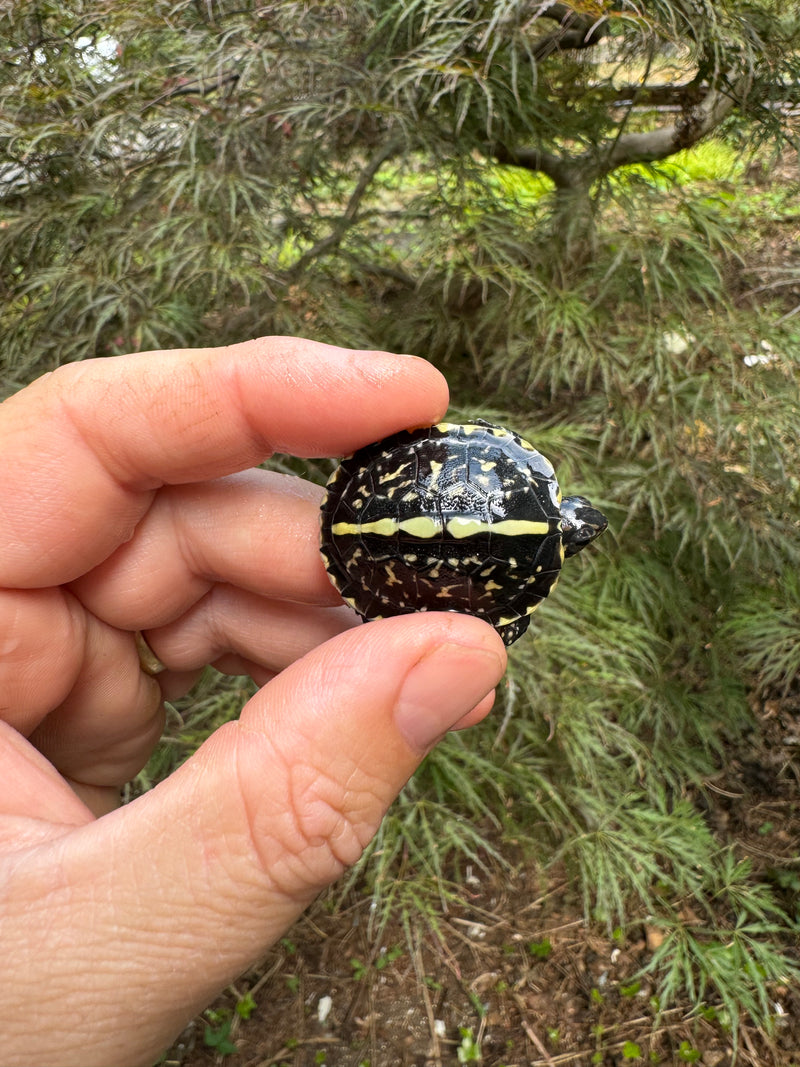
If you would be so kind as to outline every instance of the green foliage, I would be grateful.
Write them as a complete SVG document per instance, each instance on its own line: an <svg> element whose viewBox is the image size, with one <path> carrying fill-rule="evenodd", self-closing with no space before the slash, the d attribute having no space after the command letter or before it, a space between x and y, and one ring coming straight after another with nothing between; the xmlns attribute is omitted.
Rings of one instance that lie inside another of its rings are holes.
<svg viewBox="0 0 800 1067"><path fill-rule="evenodd" d="M218 1011L207 1011L207 1015L209 1019L204 1028L203 1042L206 1047L213 1050L218 1056L223 1057L236 1054L238 1050L236 1046L230 1039L232 1020L230 1016Z"/></svg>
<svg viewBox="0 0 800 1067"><path fill-rule="evenodd" d="M291 332L335 342L424 353L447 372L457 413L508 422L554 461L565 491L586 493L611 516L611 529L592 556L571 561L555 594L516 648L496 714L476 732L447 739L411 781L343 890L367 881L378 928L391 912L423 914L435 927L439 905L458 900L466 876L508 863L496 843L503 830L544 863L566 863L590 913L613 927L646 914L666 934L652 964L662 1007L684 989L700 1004L714 997L732 1022L744 1011L769 1018L768 984L792 972L781 943L791 926L768 885L719 839L696 800L751 720L749 692L792 693L800 665L798 338L792 295L797 270L770 271L758 227L797 223L796 190L748 188L745 164L759 142L776 153L788 132L775 101L798 99L800 25L774 3L654 3L576 6L604 31L601 50L566 40L547 8L516 0L361 0L347 5L74 3L65 7L24 0L0 15L6 60L0 67L0 392L7 392L60 362L151 347L216 344L259 333ZM170 708L167 740L130 792L147 788L175 767L253 692L248 682L208 676L190 700ZM657 109L668 90L687 115L720 86L732 93L744 77L739 110L713 125L714 140L660 157L634 139L674 121ZM224 1054L224 1021L208 1030Z"/></svg>
<svg viewBox="0 0 800 1067"><path fill-rule="evenodd" d="M730 641L732 650L746 669L756 675L764 689L788 692L800 672L800 580L795 566L791 565L771 576L762 588L748 589L749 596L737 598L732 604L728 621L722 628L723 637Z"/></svg>
<svg viewBox="0 0 800 1067"><path fill-rule="evenodd" d="M741 154L728 142L718 139L711 139L700 143L691 149L678 152L662 162L652 165L649 171L640 167L640 172L646 177L652 173L668 189L673 183L686 184L696 182L720 182L740 177L744 169L744 160ZM636 171L635 165L631 170Z"/></svg>
<svg viewBox="0 0 800 1067"><path fill-rule="evenodd" d="M393 289L425 319L408 339L435 352L467 350L482 366L489 351L518 363L520 338L530 338L525 350L565 351L564 370L593 358L601 374L619 358L612 345L598 346L604 322L584 315L604 304L604 291L578 293L564 283L560 309L552 302L551 277L571 213L591 228L589 213L568 190L589 185L621 165L608 153L628 135L660 127L659 112L616 106L627 86L649 76L664 86L662 48L682 49L677 81L708 91L738 70L748 77L747 108L758 109L776 87L790 100L797 77L797 29L788 18L741 3L690 6L679 18L675 3L652 4L646 15L626 6L610 21L581 13L577 30L596 31L580 60L546 4L533 17L523 0L455 4L441 0L362 0L346 7L177 2L167 15L159 5L79 3L66 8L25 0L0 16L8 59L0 69L3 169L0 173L0 252L2 356L6 390L56 362L149 347L210 343L259 331L301 332L332 340L373 344L407 316L391 315ZM728 147L691 155L675 145L670 161L642 174L643 184L684 181L737 168ZM650 271L645 281L675 280L687 263L681 251L692 234L688 218L671 251L670 270ZM500 150L535 148L543 159L524 170L487 165ZM479 324L469 314L455 330L452 302L474 297L478 285L482 307ZM762 108L752 129L780 134L780 110ZM620 195L620 183L602 184L595 191L595 209ZM373 298L369 309L346 281L347 274ZM631 235L639 252L654 248L651 236ZM546 368L532 369L532 381L542 381ZM592 53L602 40L604 58Z"/></svg>
<svg viewBox="0 0 800 1067"><path fill-rule="evenodd" d="M459 1064L470 1063L480 1063L482 1058L480 1047L476 1042L471 1028L465 1027L460 1027L459 1030L461 1041L457 1050L457 1058Z"/></svg>
<svg viewBox="0 0 800 1067"><path fill-rule="evenodd" d="M694 900L704 904L706 914L689 923L675 915L662 914L657 923L666 935L647 968L659 975L659 998L668 1003L678 991L687 991L694 1002L700 1005L712 995L718 998L735 1039L738 1020L746 1014L759 1019L767 1029L771 1028L772 1012L769 990L773 983L796 983L800 977L800 966L776 948L773 940L786 925L786 917L765 885L753 885L750 861L737 861L728 849L705 874L705 896L695 895Z"/></svg>
<svg viewBox="0 0 800 1067"><path fill-rule="evenodd" d="M256 1007L256 1003L252 995L249 992L237 1000L235 1007L236 1014L243 1020L248 1020L252 1014Z"/></svg>
<svg viewBox="0 0 800 1067"><path fill-rule="evenodd" d="M552 947L550 939L546 938L538 942L530 942L528 945L528 951L534 958L543 960L548 958L551 952Z"/></svg>

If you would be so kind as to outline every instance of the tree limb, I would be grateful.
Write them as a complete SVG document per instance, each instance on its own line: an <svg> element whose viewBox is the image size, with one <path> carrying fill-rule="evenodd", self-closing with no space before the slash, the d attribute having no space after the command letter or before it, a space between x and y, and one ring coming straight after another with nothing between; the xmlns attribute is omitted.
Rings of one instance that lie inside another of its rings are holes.
<svg viewBox="0 0 800 1067"><path fill-rule="evenodd" d="M540 3L534 19L544 18L559 21L559 28L535 40L531 46L531 54L538 63L556 52L589 48L597 44L606 33L608 20L604 18L593 18L576 11L565 3Z"/></svg>
<svg viewBox="0 0 800 1067"><path fill-rule="evenodd" d="M702 83L699 76L687 82L676 84L652 85L628 85L603 87L603 92L594 91L600 98L612 105L621 107L634 101L638 107L677 107L684 108L699 105L708 91L708 85Z"/></svg>
<svg viewBox="0 0 800 1067"><path fill-rule="evenodd" d="M678 121L671 125L645 132L624 133L599 145L597 150L572 156L559 156L538 148L526 147L512 149L504 145L494 145L490 152L498 162L512 164L550 177L559 189L583 188L621 166L639 162L655 162L694 145L720 124L747 93L749 78L743 75L727 90L711 87L697 106L685 107Z"/></svg>
<svg viewBox="0 0 800 1067"><path fill-rule="evenodd" d="M215 79L208 81L199 80L183 82L178 82L156 97L144 104L142 109L143 113L172 98L185 95L200 96L206 96L218 91L227 85L238 81L240 76L239 72L232 72L225 74L221 74Z"/></svg>
<svg viewBox="0 0 800 1067"><path fill-rule="evenodd" d="M543 149L528 147L513 149L501 144L495 144L490 152L498 162L521 167L530 171L542 173L551 178L557 187L566 189L580 184L576 163L580 157L558 156Z"/></svg>
<svg viewBox="0 0 800 1067"><path fill-rule="evenodd" d="M607 153L600 152L603 173L607 173L620 166L636 162L651 162L666 158L680 150L694 145L720 124L734 108L747 91L748 79L743 76L728 92L717 88L710 88L701 103L684 110L676 124L651 131L625 134L615 142Z"/></svg>
<svg viewBox="0 0 800 1067"><path fill-rule="evenodd" d="M342 215L337 219L330 232L304 253L293 266L294 275L301 273L310 262L338 246L356 219L361 201L379 170L385 162L401 150L401 141L392 139L377 150L364 168Z"/></svg>

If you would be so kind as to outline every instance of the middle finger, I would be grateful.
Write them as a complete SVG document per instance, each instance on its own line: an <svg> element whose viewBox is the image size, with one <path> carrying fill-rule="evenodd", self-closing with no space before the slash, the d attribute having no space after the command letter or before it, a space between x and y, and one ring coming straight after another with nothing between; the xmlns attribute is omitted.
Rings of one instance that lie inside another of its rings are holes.
<svg viewBox="0 0 800 1067"><path fill-rule="evenodd" d="M86 608L113 626L131 630L154 628L178 619L219 581L273 599L327 606L342 603L327 577L319 551L319 505L324 490L299 478L261 470L251 470L206 483L162 488L130 540L118 548L106 561L72 584L70 588Z"/></svg>

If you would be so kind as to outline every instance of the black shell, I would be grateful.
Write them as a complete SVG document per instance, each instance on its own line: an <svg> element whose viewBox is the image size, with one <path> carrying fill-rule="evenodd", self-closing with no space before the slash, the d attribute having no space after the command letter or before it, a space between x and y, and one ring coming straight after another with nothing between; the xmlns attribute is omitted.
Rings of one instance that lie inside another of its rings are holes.
<svg viewBox="0 0 800 1067"><path fill-rule="evenodd" d="M460 425L446 423L397 434L361 449L341 463L330 479L322 506L321 550L329 575L342 596L365 620L428 610L452 610L480 616L493 624L508 645L526 631L530 615L555 585L564 559L561 530L560 493L552 464L517 434L486 422Z"/></svg>

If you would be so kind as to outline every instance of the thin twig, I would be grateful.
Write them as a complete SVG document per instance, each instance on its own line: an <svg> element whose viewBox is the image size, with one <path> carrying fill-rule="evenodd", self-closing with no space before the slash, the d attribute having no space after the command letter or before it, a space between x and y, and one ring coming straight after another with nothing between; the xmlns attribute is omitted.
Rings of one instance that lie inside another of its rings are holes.
<svg viewBox="0 0 800 1067"><path fill-rule="evenodd" d="M429 989L425 979L424 966L420 941L415 939L413 962L419 988L422 994L424 1004L429 1027L431 1044L430 1057L437 1067L442 1067L441 1051Z"/></svg>
<svg viewBox="0 0 800 1067"><path fill-rule="evenodd" d="M400 141L392 140L381 146L364 169L342 215L335 224L330 232L302 255L294 265L293 272L295 276L300 275L310 262L336 248L344 237L356 218L361 201L382 165L390 158L400 151Z"/></svg>
<svg viewBox="0 0 800 1067"><path fill-rule="evenodd" d="M544 1057L543 1062L550 1067L554 1064L554 1061L537 1035L528 1022L526 1017L527 1009L524 999L520 994L514 993L513 998L518 1008L523 1029L528 1038L540 1054Z"/></svg>

